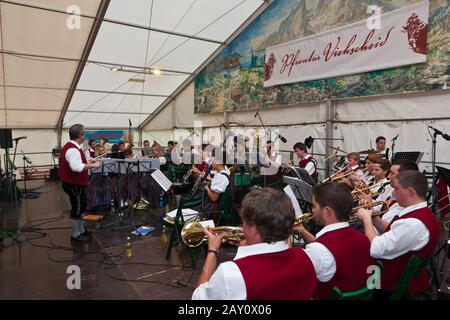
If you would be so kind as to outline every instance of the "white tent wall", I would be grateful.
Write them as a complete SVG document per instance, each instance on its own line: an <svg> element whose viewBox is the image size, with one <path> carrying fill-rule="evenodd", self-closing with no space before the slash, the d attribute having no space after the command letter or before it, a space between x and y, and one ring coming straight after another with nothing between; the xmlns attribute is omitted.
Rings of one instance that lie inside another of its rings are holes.
<svg viewBox="0 0 450 320"><path fill-rule="evenodd" d="M31 161L33 166L48 165L53 164L53 159L51 153L52 149L56 147L57 143L57 130L35 130L30 129L26 130L12 130L12 136L13 138L25 136L28 138L19 140L17 148L17 153L15 161L15 165L18 167L23 167L23 158L22 151ZM0 152L2 161L2 168L4 168L4 150L0 148ZM9 159L13 160L14 149L10 149L11 158ZM13 147L15 147L15 143L13 143Z"/></svg>

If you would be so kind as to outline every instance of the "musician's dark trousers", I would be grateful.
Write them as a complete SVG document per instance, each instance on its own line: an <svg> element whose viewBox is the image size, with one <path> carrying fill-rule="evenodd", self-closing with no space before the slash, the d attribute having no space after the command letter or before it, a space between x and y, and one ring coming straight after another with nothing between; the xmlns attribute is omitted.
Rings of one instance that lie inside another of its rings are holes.
<svg viewBox="0 0 450 320"><path fill-rule="evenodd" d="M64 191L68 194L70 200L71 206L71 212L70 216L72 227L72 237L76 238L77 237L85 232L83 224L81 220L81 215L85 213L86 207L86 186L80 186L62 182L62 187Z"/></svg>

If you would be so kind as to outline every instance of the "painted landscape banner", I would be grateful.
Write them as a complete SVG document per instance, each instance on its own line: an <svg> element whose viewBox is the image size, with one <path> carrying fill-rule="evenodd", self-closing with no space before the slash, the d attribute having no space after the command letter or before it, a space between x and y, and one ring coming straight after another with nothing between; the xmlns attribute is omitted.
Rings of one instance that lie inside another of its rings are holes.
<svg viewBox="0 0 450 320"><path fill-rule="evenodd" d="M271 5L219 54L195 79L195 113L214 113L230 111L250 110L260 108L296 105L304 103L361 96L372 96L399 93L427 91L447 87L450 83L450 0L429 0L429 10L426 62L412 65L349 75L274 86L268 88L264 88L265 62L265 48L316 35L363 21L373 16L373 12L367 12L370 5L377 5L382 15L423 1L412 0L274 0ZM403 20L402 27L407 25Z"/></svg>
<svg viewBox="0 0 450 320"><path fill-rule="evenodd" d="M266 49L265 78L264 86L269 87L277 85L314 80L361 73L426 62L428 26L429 2L426 0L410 6L395 10L375 18L371 18L346 26L319 34L296 40Z"/></svg>

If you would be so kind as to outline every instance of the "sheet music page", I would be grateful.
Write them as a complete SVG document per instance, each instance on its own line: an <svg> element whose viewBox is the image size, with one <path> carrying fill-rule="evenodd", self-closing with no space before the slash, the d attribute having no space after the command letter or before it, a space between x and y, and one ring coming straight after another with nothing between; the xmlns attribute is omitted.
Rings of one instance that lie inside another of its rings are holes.
<svg viewBox="0 0 450 320"><path fill-rule="evenodd" d="M291 201L296 215L301 214L302 214L302 211L299 204L291 187L288 185L283 189L286 194L287 194Z"/></svg>
<svg viewBox="0 0 450 320"><path fill-rule="evenodd" d="M164 190L166 192L169 190L172 184L172 182L158 169L150 175L156 180L156 181Z"/></svg>

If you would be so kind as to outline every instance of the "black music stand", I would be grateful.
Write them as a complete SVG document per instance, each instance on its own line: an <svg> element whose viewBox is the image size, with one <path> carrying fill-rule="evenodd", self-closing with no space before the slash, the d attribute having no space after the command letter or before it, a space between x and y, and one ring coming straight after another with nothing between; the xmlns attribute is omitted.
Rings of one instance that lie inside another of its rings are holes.
<svg viewBox="0 0 450 320"><path fill-rule="evenodd" d="M295 177L283 176L283 182L291 186L292 190L293 190L296 197L300 200L305 202L309 204L312 204L312 196L313 186L299 178Z"/></svg>
<svg viewBox="0 0 450 320"><path fill-rule="evenodd" d="M315 185L316 187L316 183L314 180L304 168L296 167L298 166L294 166L290 168L292 173L298 178L304 182L305 182L314 187Z"/></svg>
<svg viewBox="0 0 450 320"><path fill-rule="evenodd" d="M393 163L399 160L408 160L413 162L417 164L419 164L422 158L424 153L422 152L416 151L412 151L414 152L398 152L394 154L392 163Z"/></svg>

